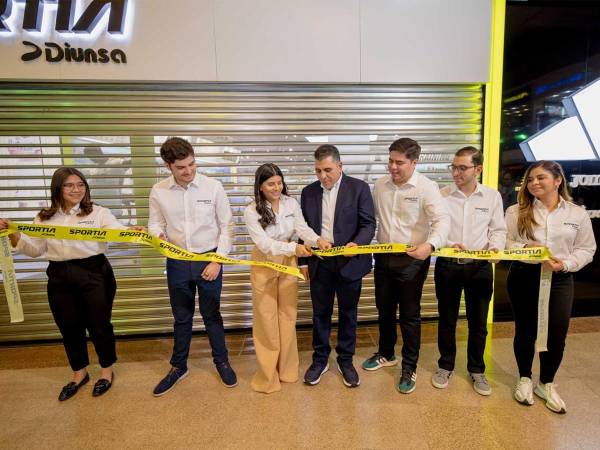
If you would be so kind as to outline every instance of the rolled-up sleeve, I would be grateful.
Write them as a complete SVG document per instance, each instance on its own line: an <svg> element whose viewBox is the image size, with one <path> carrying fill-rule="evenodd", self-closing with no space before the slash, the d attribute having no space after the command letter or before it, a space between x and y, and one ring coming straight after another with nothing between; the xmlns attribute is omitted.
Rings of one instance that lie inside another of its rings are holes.
<svg viewBox="0 0 600 450"><path fill-rule="evenodd" d="M428 238L426 242L431 244L436 249L441 249L446 243L451 225L451 219L444 200L437 186L433 185L426 189L424 199L424 210L426 215L430 222L430 230Z"/></svg>
<svg viewBox="0 0 600 450"><path fill-rule="evenodd" d="M504 216L502 199L500 193L495 194L491 220L489 224L488 239L488 248L492 248L500 250L504 249L506 244L507 230L506 222Z"/></svg>
<svg viewBox="0 0 600 450"><path fill-rule="evenodd" d="M229 201L223 186L219 184L215 197L215 207L216 215L219 231L219 235L218 244L216 252L221 255L227 256L231 250L233 242L234 228L233 217Z"/></svg>
<svg viewBox="0 0 600 450"><path fill-rule="evenodd" d="M518 231L518 205L513 205L506 210L505 219L507 229L506 244L506 248L510 249L517 248L522 248L527 244L523 242L519 236Z"/></svg>
<svg viewBox="0 0 600 450"><path fill-rule="evenodd" d="M579 229L574 240L572 253L562 261L566 266L566 271L573 272L580 270L586 265L592 262L594 254L596 250L596 242L590 217L585 210L582 210L581 215L581 219L579 223Z"/></svg>
<svg viewBox="0 0 600 450"><path fill-rule="evenodd" d="M150 193L149 202L149 211L148 228L148 232L153 235L158 236L162 234L166 234L166 228L167 222L161 210L160 205L158 198L157 199L158 194L155 187L153 187Z"/></svg>
<svg viewBox="0 0 600 450"><path fill-rule="evenodd" d="M312 247L316 247L319 236L315 233L313 229L309 227L305 220L299 203L294 200L294 223L295 231L299 238L304 242Z"/></svg>

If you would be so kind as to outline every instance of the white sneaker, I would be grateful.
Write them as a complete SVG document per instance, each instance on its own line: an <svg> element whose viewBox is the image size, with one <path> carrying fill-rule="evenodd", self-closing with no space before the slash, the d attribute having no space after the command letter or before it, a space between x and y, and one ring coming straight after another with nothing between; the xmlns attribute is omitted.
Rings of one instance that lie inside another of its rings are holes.
<svg viewBox="0 0 600 450"><path fill-rule="evenodd" d="M533 386L531 378L525 377L521 377L517 383L514 392L514 397L516 401L524 405L530 406L534 404L533 391Z"/></svg>
<svg viewBox="0 0 600 450"><path fill-rule="evenodd" d="M438 368L436 372L432 375L431 381L433 386L439 389L443 389L448 388L449 380L453 374L453 371L449 371L445 369Z"/></svg>
<svg viewBox="0 0 600 450"><path fill-rule="evenodd" d="M559 414L566 414L566 406L564 402L557 392L556 388L556 384L552 383L539 383L534 390L535 394L546 402L545 404L548 409Z"/></svg>

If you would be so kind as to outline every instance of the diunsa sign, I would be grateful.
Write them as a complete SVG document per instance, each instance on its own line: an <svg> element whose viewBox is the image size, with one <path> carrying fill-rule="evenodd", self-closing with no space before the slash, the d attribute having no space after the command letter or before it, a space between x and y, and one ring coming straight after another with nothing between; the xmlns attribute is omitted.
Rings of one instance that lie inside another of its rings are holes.
<svg viewBox="0 0 600 450"><path fill-rule="evenodd" d="M70 35L89 35L101 27L100 23L105 16L108 18L104 33L111 35L124 35L126 25L128 0L93 0L85 5L79 0L0 0L0 36L17 33L21 36L24 49L21 60L25 62L36 60L43 57L48 63L97 63L102 64L111 63L122 64L127 62L127 57L124 51L118 48L109 49L103 48L88 48L72 46L67 40ZM50 42L44 39L44 26L53 26L53 30L60 36L65 38L64 42ZM54 24L44 19L50 14L54 19ZM16 13L20 6L24 6L21 14ZM79 6L80 14L76 15L76 7Z"/></svg>

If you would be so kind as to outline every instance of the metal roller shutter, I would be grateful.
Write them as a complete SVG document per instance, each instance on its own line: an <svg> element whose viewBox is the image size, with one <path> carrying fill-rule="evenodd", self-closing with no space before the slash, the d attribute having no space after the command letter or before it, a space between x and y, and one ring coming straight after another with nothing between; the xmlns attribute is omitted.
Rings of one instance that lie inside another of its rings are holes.
<svg viewBox="0 0 600 450"><path fill-rule="evenodd" d="M243 209L252 198L253 174L258 165L269 160L281 166L294 196L299 194L302 187L314 180L312 154L317 145L326 141L340 147L345 172L372 183L386 173L388 146L396 137L411 136L424 147L418 170L443 184L451 179L446 167L457 147L481 144L482 85L362 85L166 84L0 84L0 215L14 220L30 222L49 197L50 176L61 165L77 166L89 177L93 201L110 208L125 223L146 224L150 186L167 175L157 151L166 136L187 136L195 147L200 171L223 182L230 199L237 227L232 256L246 258L251 247L242 219ZM118 289L113 311L113 321L117 335L173 331L163 260L147 247L115 244L110 246L109 257L117 275ZM10 341L55 338L59 336L47 304L44 272L47 262L16 255L15 259L26 319L22 324L10 324L4 291L0 287L0 341ZM251 296L247 266L226 267L221 307L227 329L251 327ZM365 280L359 311L360 321L376 320L373 279L371 274ZM307 285L301 283L297 322L310 324L311 308ZM431 273L422 296L423 316L437 315ZM198 315L196 329L204 328Z"/></svg>

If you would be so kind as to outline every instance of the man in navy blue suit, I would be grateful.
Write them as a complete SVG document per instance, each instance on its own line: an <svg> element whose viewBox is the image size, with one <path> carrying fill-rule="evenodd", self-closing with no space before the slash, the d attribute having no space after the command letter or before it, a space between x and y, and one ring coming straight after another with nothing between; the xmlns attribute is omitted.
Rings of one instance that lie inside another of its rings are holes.
<svg viewBox="0 0 600 450"><path fill-rule="evenodd" d="M368 254L349 257L342 256L319 258L314 256L308 259L308 268L299 263L310 284L313 313L313 361L304 377L304 383L311 385L319 384L321 376L329 369L328 360L331 349L329 341L334 300L337 295L339 320L338 331L338 340L336 348L338 369L346 386L355 387L360 384L359 376L352 363L356 342L357 309L363 278L372 269L372 256ZM352 246L370 244L375 232L376 226L373 201L368 184L363 181L343 174L339 151L334 145L320 145L315 152L315 173L319 180L303 188L301 196L302 212L309 226L322 238L337 246Z"/></svg>

